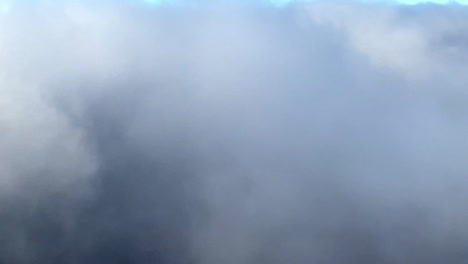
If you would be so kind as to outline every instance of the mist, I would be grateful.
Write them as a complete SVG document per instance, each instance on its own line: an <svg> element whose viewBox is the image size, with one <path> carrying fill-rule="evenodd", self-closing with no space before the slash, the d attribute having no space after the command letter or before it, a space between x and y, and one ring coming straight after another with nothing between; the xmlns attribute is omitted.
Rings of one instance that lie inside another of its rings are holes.
<svg viewBox="0 0 468 264"><path fill-rule="evenodd" d="M15 5L0 15L0 264L62 263L255 264L278 263L334 264L339 263L462 263L468 261L468 208L465 203L468 193L468 97L467 82L468 9L461 6L360 4L356 3L299 3L280 8L260 6L218 4L208 1L196 6L168 6L152 7L125 2L45 1Z"/></svg>

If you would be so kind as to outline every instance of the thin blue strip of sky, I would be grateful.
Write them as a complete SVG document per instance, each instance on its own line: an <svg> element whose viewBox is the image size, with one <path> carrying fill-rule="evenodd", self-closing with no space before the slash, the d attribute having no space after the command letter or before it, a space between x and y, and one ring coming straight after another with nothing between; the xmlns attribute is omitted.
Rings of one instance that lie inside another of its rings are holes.
<svg viewBox="0 0 468 264"><path fill-rule="evenodd" d="M468 5L468 0L348 0L361 3L380 3L402 5L430 4L446 5L453 4L464 5ZM238 3L258 2L280 7L282 6L286 6L293 3L327 1L325 0L227 0L233 3L240 2ZM152 6L180 4L187 4L195 2L200 0L123 0L128 1L142 2ZM0 0L0 3L5 3L12 4L16 2L26 2L30 0ZM118 1L120 0L113 0ZM217 0L210 0L215 1Z"/></svg>
<svg viewBox="0 0 468 264"><path fill-rule="evenodd" d="M407 5L426 4L430 3L434 4L443 5L453 4L468 5L468 0L355 0L356 2L367 3L383 3L392 4ZM318 0L269 0L264 1L276 6L285 6L292 3L297 2L313 2ZM175 0L144 0L143 1L149 4L154 5L169 4ZM176 0L175 1L180 2Z"/></svg>

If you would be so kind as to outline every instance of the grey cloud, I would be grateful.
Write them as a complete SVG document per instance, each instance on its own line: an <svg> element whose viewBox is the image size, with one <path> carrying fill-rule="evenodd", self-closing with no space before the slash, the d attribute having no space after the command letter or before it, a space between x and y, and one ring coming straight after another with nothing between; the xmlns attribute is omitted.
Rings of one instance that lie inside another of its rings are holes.
<svg viewBox="0 0 468 264"><path fill-rule="evenodd" d="M170 8L150 9L118 3L64 2L31 5L2 16L0 28L0 108L1 112L0 163L0 263L245 263L434 263L466 261L466 205L467 112L464 68L464 7L456 10L418 6L407 8L342 4L295 5L284 9L206 4L198 8Z"/></svg>

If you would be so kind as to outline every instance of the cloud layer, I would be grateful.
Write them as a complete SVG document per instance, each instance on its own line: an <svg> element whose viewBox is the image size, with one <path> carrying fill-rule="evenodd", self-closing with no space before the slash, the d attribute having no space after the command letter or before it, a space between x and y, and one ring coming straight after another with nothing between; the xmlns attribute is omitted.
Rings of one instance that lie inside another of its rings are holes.
<svg viewBox="0 0 468 264"><path fill-rule="evenodd" d="M466 8L425 6L405 7L353 4L301 4L279 9L205 4L196 8L168 8L150 9L122 4L79 2L43 3L16 8L0 16L0 232L0 263L198 263L202 264L313 263L461 263L468 259L466 252L468 212L464 203L467 198L468 115L466 82L467 30Z"/></svg>

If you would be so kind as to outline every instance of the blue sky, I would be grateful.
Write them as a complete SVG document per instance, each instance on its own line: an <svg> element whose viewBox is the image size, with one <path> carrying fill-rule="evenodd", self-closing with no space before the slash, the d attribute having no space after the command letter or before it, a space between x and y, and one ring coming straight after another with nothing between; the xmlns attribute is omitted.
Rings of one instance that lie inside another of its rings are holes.
<svg viewBox="0 0 468 264"><path fill-rule="evenodd" d="M398 4L409 5L426 3L443 4L449 4L453 3L462 4L468 4L468 0L360 0L357 2L366 2L371 3L384 2L393 3L391 2ZM297 0L270 0L273 2L280 5L284 5L295 1Z"/></svg>
<svg viewBox="0 0 468 264"><path fill-rule="evenodd" d="M352 0L350 1L365 3L387 3L405 5L411 5L429 3L444 5L451 4L455 4L468 5L468 0ZM268 2L276 6L284 6L294 2L307 2L322 1L320 0L260 0ZM166 4L170 3L181 2L189 2L192 0L134 0L137 1L142 1L149 4L154 5ZM19 0L0 0L0 3L6 3L11 4L15 2L22 2ZM249 0L239 0L239 2L249 2ZM238 0L232 0L234 2Z"/></svg>
<svg viewBox="0 0 468 264"><path fill-rule="evenodd" d="M468 5L468 0L356 0L357 2L372 3L384 2L385 3L392 3L405 5L409 5L429 3L446 5L447 4L457 4ZM313 0L270 0L271 3L275 5L281 6L286 5L293 2L300 2L315 1ZM172 2L172 0L143 0L146 2L151 4L155 4L155 5L163 3Z"/></svg>
<svg viewBox="0 0 468 264"><path fill-rule="evenodd" d="M407 5L420 4L424 3L445 4L457 3L460 4L468 4L468 0L360 0L357 2L366 2L370 3L385 2ZM296 0L273 0L271 1L280 4L287 4L291 2L294 2Z"/></svg>

